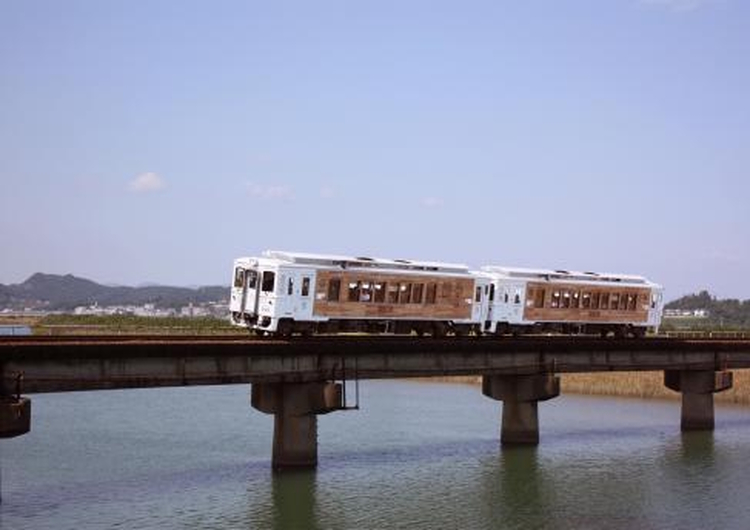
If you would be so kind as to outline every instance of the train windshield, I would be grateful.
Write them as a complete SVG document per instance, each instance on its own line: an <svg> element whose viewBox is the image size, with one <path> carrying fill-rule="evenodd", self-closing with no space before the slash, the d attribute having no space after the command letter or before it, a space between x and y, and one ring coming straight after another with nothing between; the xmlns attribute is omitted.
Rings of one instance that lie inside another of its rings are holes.
<svg viewBox="0 0 750 530"><path fill-rule="evenodd" d="M237 267L235 270L234 281L234 287L237 288L242 288L244 285L244 279L245 271L242 267Z"/></svg>
<svg viewBox="0 0 750 530"><path fill-rule="evenodd" d="M250 289L255 289L257 285L258 274L257 271L251 269L247 270L240 267L235 269L234 284L234 288L242 288L246 287Z"/></svg>

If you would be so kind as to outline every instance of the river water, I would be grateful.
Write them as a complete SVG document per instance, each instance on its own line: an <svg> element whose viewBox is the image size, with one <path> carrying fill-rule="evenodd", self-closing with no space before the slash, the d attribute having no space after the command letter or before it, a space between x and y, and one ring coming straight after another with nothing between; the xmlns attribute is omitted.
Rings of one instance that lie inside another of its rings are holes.
<svg viewBox="0 0 750 530"><path fill-rule="evenodd" d="M500 403L483 397L478 387L403 381L371 381L361 383L361 411L337 412L319 418L319 470L272 475L270 467L273 418L249 408L247 386L202 387L33 395L32 433L0 442L3 500L0 511L2 529L287 528L294 529L425 528L593 528L750 528L750 409L717 406L715 433L679 433L679 402L565 396L540 404L541 444L535 448L500 449L499 440Z"/></svg>
<svg viewBox="0 0 750 530"><path fill-rule="evenodd" d="M31 327L24 325L0 325L0 336L11 335L19 336L31 334Z"/></svg>

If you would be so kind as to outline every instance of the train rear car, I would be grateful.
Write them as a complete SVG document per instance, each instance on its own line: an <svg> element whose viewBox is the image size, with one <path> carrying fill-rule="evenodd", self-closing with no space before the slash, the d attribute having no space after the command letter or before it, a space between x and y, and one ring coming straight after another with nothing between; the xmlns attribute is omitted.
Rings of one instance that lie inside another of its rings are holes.
<svg viewBox="0 0 750 530"><path fill-rule="evenodd" d="M663 305L662 287L640 276L589 272L575 272L560 270L546 270L488 266L481 269L491 277L492 298L484 327L486 332L500 334L550 331L573 334L577 333L642 337L649 329L657 330L660 324Z"/></svg>

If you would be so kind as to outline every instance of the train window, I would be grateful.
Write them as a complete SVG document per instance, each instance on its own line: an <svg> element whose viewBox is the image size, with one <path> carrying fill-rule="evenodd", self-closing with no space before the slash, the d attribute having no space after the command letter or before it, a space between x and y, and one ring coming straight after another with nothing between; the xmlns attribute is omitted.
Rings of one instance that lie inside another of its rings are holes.
<svg viewBox="0 0 750 530"><path fill-rule="evenodd" d="M382 282L376 282L374 285L374 303L381 303L385 302L386 284Z"/></svg>
<svg viewBox="0 0 750 530"><path fill-rule="evenodd" d="M600 297L600 293L596 292L592 294L591 305L591 309L595 310L599 309Z"/></svg>
<svg viewBox="0 0 750 530"><path fill-rule="evenodd" d="M651 299L651 307L652 309L656 308L657 300L657 296L656 294L652 294Z"/></svg>
<svg viewBox="0 0 750 530"><path fill-rule="evenodd" d="M635 295L629 295L628 298L628 310L633 311L634 311L638 308L636 306L637 302L637 296Z"/></svg>
<svg viewBox="0 0 750 530"><path fill-rule="evenodd" d="M577 290L572 293L571 306L572 308L576 308L576 309L580 307L580 294Z"/></svg>
<svg viewBox="0 0 750 530"><path fill-rule="evenodd" d="M627 310L628 304L628 299L626 294L622 293L620 296L619 309L622 310Z"/></svg>
<svg viewBox="0 0 750 530"><path fill-rule="evenodd" d="M620 298L620 294L618 293L612 293L610 299L610 309L615 310L619 309L618 308Z"/></svg>
<svg viewBox="0 0 750 530"><path fill-rule="evenodd" d="M293 293L294 283L293 278L290 277L288 280L287 285L287 293L288 295L292 295Z"/></svg>
<svg viewBox="0 0 750 530"><path fill-rule="evenodd" d="M561 307L564 308L570 308L571 304L571 295L569 291L563 291L562 296L561 303Z"/></svg>
<svg viewBox="0 0 750 530"><path fill-rule="evenodd" d="M425 303L430 304L435 304L436 302L437 284L433 283L427 284Z"/></svg>
<svg viewBox="0 0 750 530"><path fill-rule="evenodd" d="M521 302L521 293L520 288L516 288L515 290L514 297L514 303L516 304L520 304Z"/></svg>
<svg viewBox="0 0 750 530"><path fill-rule="evenodd" d="M402 284L400 287L399 303L410 303L411 299L411 291L412 283Z"/></svg>
<svg viewBox="0 0 750 530"><path fill-rule="evenodd" d="M393 304L398 303L398 296L400 287L398 283L387 284L387 302Z"/></svg>
<svg viewBox="0 0 750 530"><path fill-rule="evenodd" d="M482 291L481 287L476 287L475 292L475 302L481 302L482 292Z"/></svg>
<svg viewBox="0 0 750 530"><path fill-rule="evenodd" d="M584 309L589 309L591 304L591 293L585 292L582 293L581 302L581 307Z"/></svg>
<svg viewBox="0 0 750 530"><path fill-rule="evenodd" d="M604 310L608 309L609 307L609 300L610 296L607 292L601 294L601 299L600 308Z"/></svg>
<svg viewBox="0 0 750 530"><path fill-rule="evenodd" d="M372 302L372 283L369 281L365 281L361 283L360 294L360 302Z"/></svg>
<svg viewBox="0 0 750 530"><path fill-rule="evenodd" d="M561 293L557 291L556 291L552 293L551 303L551 307L554 308L559 308L560 306L561 297Z"/></svg>
<svg viewBox="0 0 750 530"><path fill-rule="evenodd" d="M348 285L348 302L356 302L360 300L361 280L356 282L350 282Z"/></svg>
<svg viewBox="0 0 750 530"><path fill-rule="evenodd" d="M303 277L302 284L301 295L304 296L309 296L310 284L310 278L308 277Z"/></svg>
<svg viewBox="0 0 750 530"><path fill-rule="evenodd" d="M413 285L412 292L412 298L411 302L418 304L422 303L424 284L419 283Z"/></svg>
<svg viewBox="0 0 750 530"><path fill-rule="evenodd" d="M490 287L489 295L489 299L490 301L494 301L495 293L495 284L491 284Z"/></svg>
<svg viewBox="0 0 750 530"><path fill-rule="evenodd" d="M543 308L544 307L545 299L545 289L537 289L535 293L534 300L534 306L539 308Z"/></svg>
<svg viewBox="0 0 750 530"><path fill-rule="evenodd" d="M526 301L526 306L532 308L530 307L534 307L534 302L536 290L533 288L528 288L527 292Z"/></svg>
<svg viewBox="0 0 750 530"><path fill-rule="evenodd" d="M244 284L244 275L245 271L241 268L237 268L236 270L235 268L234 287L237 288L242 288Z"/></svg>
<svg viewBox="0 0 750 530"><path fill-rule="evenodd" d="M263 273L261 290L264 292L273 292L275 287L275 273L272 271L264 271Z"/></svg>
<svg viewBox="0 0 750 530"><path fill-rule="evenodd" d="M339 301L341 282L341 280L337 278L333 278L328 282L327 300L331 302L335 302Z"/></svg>
<svg viewBox="0 0 750 530"><path fill-rule="evenodd" d="M246 274L247 281L247 287L251 289L255 289L257 285L257 278L258 276L257 271L253 270L248 270Z"/></svg>

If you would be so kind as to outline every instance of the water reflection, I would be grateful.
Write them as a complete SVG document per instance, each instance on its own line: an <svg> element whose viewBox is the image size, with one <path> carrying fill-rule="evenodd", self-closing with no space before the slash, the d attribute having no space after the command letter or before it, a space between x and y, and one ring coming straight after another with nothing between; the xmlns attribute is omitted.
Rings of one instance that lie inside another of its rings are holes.
<svg viewBox="0 0 750 530"><path fill-rule="evenodd" d="M537 447L508 447L499 448L499 455L494 459L485 459L481 464L483 477L481 484L482 501L480 506L484 510L488 510L483 519L484 526L508 528L544 528L544 514L549 512L549 499L540 468Z"/></svg>
<svg viewBox="0 0 750 530"><path fill-rule="evenodd" d="M714 453L714 435L713 431L695 431L691 432L681 432L680 456L683 462L687 462L693 465L705 465L709 464L713 461Z"/></svg>
<svg viewBox="0 0 750 530"><path fill-rule="evenodd" d="M312 470L300 470L271 474L270 508L263 510L264 523L258 526L279 530L304 528L314 530L319 529L316 496L316 472Z"/></svg>

